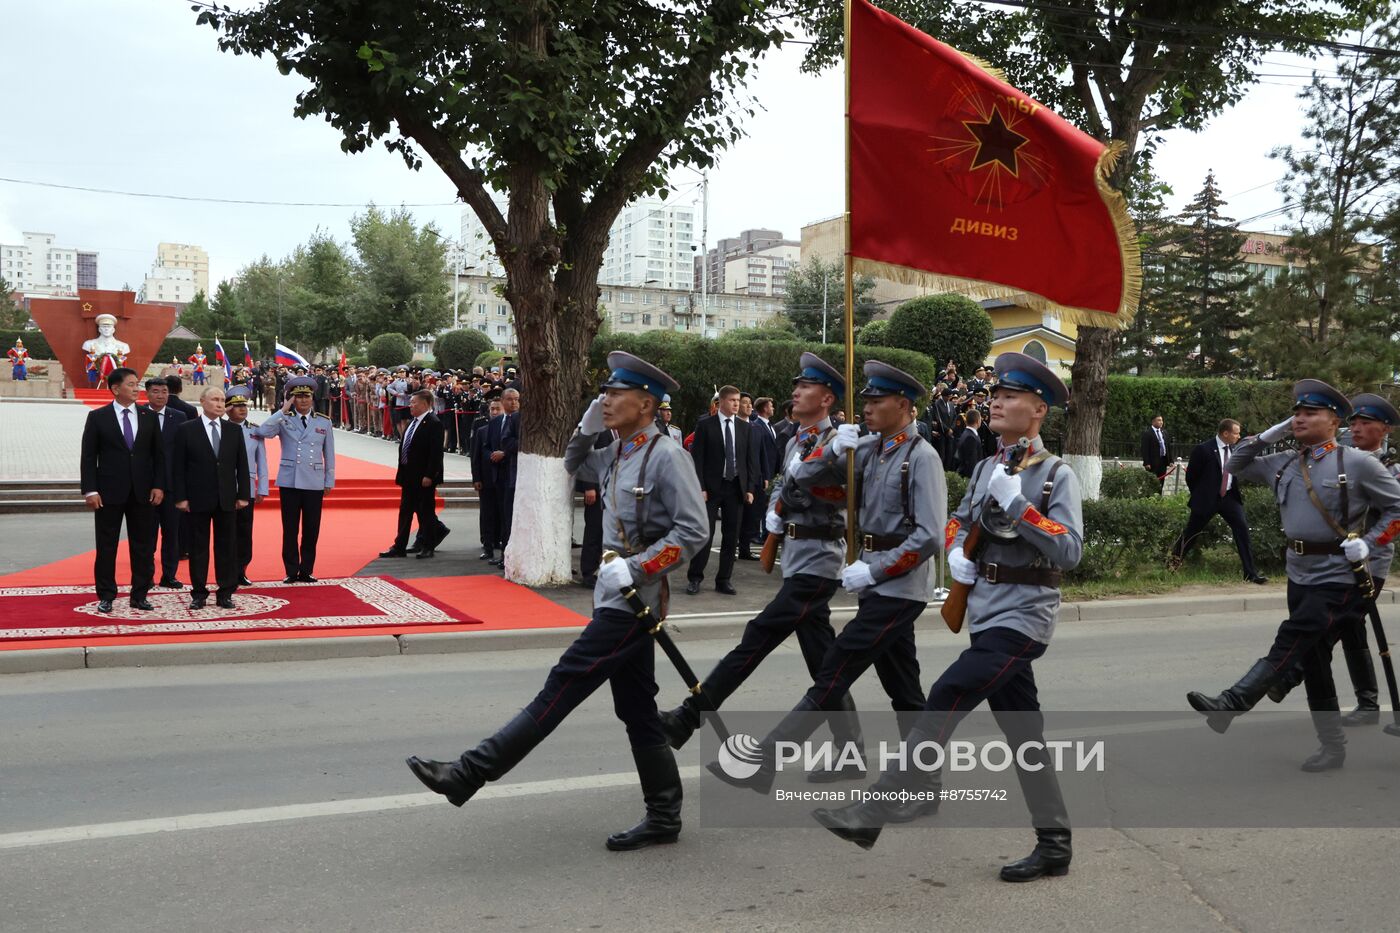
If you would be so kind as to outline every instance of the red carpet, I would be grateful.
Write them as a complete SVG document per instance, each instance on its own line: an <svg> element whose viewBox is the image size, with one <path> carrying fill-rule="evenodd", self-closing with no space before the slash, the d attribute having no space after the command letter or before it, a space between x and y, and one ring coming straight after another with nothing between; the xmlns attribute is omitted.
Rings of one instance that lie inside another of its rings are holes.
<svg viewBox="0 0 1400 933"><path fill-rule="evenodd" d="M0 588L0 596L10 611L0 618L0 640L81 639L89 643L97 636L163 636L193 634L272 631L302 634L308 630L397 630L403 627L474 624L480 621L428 595L387 576L319 580L317 584L257 584L237 591L234 610L219 609L211 600L203 610L188 610L188 592L154 591L149 595L156 611L144 612L132 609L124 598L118 598L110 615L97 612L95 596L89 586L49 586Z"/></svg>
<svg viewBox="0 0 1400 933"><path fill-rule="evenodd" d="M494 576L457 576L414 579L414 588L447 604L457 606L470 606L474 617L484 623L474 631L584 626L589 619L527 588Z"/></svg>

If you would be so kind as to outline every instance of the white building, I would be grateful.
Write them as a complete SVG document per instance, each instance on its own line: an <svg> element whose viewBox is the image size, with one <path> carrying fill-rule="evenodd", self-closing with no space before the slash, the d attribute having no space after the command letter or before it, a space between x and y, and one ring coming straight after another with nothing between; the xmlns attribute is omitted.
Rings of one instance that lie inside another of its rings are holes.
<svg viewBox="0 0 1400 933"><path fill-rule="evenodd" d="M612 226L599 277L599 285L647 286L676 291L690 291L694 280L695 208L693 204L676 204L656 199L646 199L629 204L619 215Z"/></svg>
<svg viewBox="0 0 1400 933"><path fill-rule="evenodd" d="M781 298L786 296L788 270L800 264L800 244L788 241L756 252L738 255L726 260L724 264L723 291L729 293Z"/></svg>
<svg viewBox="0 0 1400 933"><path fill-rule="evenodd" d="M472 274L491 277L504 278L505 272L495 251L495 247L485 228L470 206L462 208L460 238L460 268L463 275ZM506 195L491 192L491 199L504 218L509 210ZM453 253L455 247L449 249L448 264L454 268L458 259Z"/></svg>
<svg viewBox="0 0 1400 933"><path fill-rule="evenodd" d="M196 271L191 268L185 268L162 266L158 261L145 277L139 297L139 301L184 305L192 301L199 290Z"/></svg>
<svg viewBox="0 0 1400 933"><path fill-rule="evenodd" d="M193 271L196 290L209 295L209 258L207 252L198 245L162 242L158 244L156 266L164 268L189 269Z"/></svg>
<svg viewBox="0 0 1400 933"><path fill-rule="evenodd" d="M47 233L24 232L22 244L0 244L0 273L21 295L39 297L76 296L78 287L96 287L79 280L79 249L54 245L55 235ZM96 253L83 253L92 257L93 278L95 279Z"/></svg>

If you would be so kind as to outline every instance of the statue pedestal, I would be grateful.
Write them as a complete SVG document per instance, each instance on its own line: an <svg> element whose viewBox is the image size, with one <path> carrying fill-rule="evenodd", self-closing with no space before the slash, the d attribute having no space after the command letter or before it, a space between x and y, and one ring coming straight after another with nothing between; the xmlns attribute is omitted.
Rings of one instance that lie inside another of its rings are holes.
<svg viewBox="0 0 1400 933"><path fill-rule="evenodd" d="M83 343L97 336L96 317L100 314L111 314L117 319L115 338L129 345L130 351L124 365L143 375L175 323L176 310L170 306L137 303L135 293L127 291L80 289L78 299L32 299L30 313L47 339L72 388L88 388Z"/></svg>

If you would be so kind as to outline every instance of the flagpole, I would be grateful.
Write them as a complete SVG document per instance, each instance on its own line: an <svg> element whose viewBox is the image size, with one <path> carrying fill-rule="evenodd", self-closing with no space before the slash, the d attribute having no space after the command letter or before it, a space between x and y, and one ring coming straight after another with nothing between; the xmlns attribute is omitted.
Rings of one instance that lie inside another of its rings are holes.
<svg viewBox="0 0 1400 933"><path fill-rule="evenodd" d="M845 207L843 227L844 237L844 322L846 405L846 423L855 425L854 341L853 314L853 259L851 251L850 114L851 44L851 0L844 0L844 56L845 110L844 141ZM854 562L857 554L858 503L856 499L857 489L855 478L855 451L847 451L847 563Z"/></svg>

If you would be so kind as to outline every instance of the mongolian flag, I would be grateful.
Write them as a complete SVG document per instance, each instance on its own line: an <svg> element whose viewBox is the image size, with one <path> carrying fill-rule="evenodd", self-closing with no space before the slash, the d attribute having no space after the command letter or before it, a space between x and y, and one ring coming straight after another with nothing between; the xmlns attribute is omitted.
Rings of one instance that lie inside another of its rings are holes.
<svg viewBox="0 0 1400 933"><path fill-rule="evenodd" d="M224 380L225 386L231 382L232 372L231 363L223 348L217 335L215 336L214 346L215 358L222 368L224 373Z"/></svg>
<svg viewBox="0 0 1400 933"><path fill-rule="evenodd" d="M305 359L294 351L278 342L274 342L275 356L275 361L278 365L286 367L295 367L299 366L309 368L309 365Z"/></svg>
<svg viewBox="0 0 1400 933"><path fill-rule="evenodd" d="M980 297L1004 297L1087 325L1124 327L1136 311L1141 279L1136 234L1121 197L1105 180L1123 146L1117 142L1105 146L1004 81L996 70L943 44L863 0L850 0L848 75L849 247L856 271L945 291L970 292Z"/></svg>
<svg viewBox="0 0 1400 933"><path fill-rule="evenodd" d="M244 365L250 370L254 368L254 360L250 349L246 339L246 335L244 335L244 345L243 349L244 355Z"/></svg>

